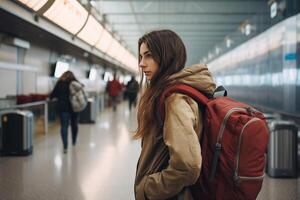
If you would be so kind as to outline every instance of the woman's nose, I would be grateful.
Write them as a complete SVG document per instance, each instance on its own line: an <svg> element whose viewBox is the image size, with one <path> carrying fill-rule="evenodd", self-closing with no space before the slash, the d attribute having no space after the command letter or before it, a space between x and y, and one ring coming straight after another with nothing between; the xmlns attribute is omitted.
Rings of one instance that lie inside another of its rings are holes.
<svg viewBox="0 0 300 200"><path fill-rule="evenodd" d="M143 58L142 58L139 63L139 67L141 68L145 68L146 66Z"/></svg>

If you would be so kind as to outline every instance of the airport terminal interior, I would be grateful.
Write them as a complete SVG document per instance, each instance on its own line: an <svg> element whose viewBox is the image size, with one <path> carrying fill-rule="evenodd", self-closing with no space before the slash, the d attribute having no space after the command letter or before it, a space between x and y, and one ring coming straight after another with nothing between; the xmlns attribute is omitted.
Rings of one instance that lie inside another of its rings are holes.
<svg viewBox="0 0 300 200"><path fill-rule="evenodd" d="M187 54L186 68L194 64L206 64L217 86L225 86L229 97L252 106L264 113L269 133L269 138L265 158L264 177L261 189L256 199L263 200L296 200L300 198L300 0L295 0L0 0L0 193L0 200L136 200L134 188L137 164L141 150L141 139L132 139L137 127L137 108L136 103L130 104L129 90L132 76L138 81L141 88L148 83L141 81L143 73L139 67L139 54L138 41L145 33L155 30L170 29L179 35L185 45ZM77 142L73 141L70 126L68 130L68 146L64 148L61 135L61 116L57 110L60 102L50 96L62 74L68 70L72 72L78 81L84 85L85 107L78 112L78 133ZM120 87L117 97L110 98L109 85L115 77ZM140 91L137 95L137 105L141 96Z"/></svg>

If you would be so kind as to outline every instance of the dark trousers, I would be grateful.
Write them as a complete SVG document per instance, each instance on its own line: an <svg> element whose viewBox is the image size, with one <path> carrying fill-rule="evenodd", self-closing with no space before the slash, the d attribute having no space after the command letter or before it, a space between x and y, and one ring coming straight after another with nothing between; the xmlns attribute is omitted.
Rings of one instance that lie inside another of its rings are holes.
<svg viewBox="0 0 300 200"><path fill-rule="evenodd" d="M118 96L112 96L110 97L112 108L113 106L113 111L116 111L117 109L118 100Z"/></svg>
<svg viewBox="0 0 300 200"><path fill-rule="evenodd" d="M68 130L70 120L71 122L72 141L73 145L77 144L76 143L78 131L78 119L79 115L78 113L70 112L62 112L60 113L61 129L61 135L64 149L67 149L68 145Z"/></svg>
<svg viewBox="0 0 300 200"><path fill-rule="evenodd" d="M129 110L131 110L133 104L135 107L136 105L137 96L133 94L128 94L129 106Z"/></svg>

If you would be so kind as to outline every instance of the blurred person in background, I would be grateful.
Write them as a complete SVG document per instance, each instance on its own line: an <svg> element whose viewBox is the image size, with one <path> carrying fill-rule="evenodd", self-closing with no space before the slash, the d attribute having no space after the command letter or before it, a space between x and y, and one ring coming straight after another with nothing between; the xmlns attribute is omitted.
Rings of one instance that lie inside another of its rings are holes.
<svg viewBox="0 0 300 200"><path fill-rule="evenodd" d="M132 106L132 105L136 106L137 96L139 89L139 85L134 76L131 76L131 80L127 83L126 88L126 95L128 99L129 103L129 110L131 110Z"/></svg>
<svg viewBox="0 0 300 200"><path fill-rule="evenodd" d="M121 93L123 89L123 87L121 83L117 80L117 77L115 73L113 79L113 80L108 82L107 85L106 89L110 98L110 101L113 108L113 111L115 111L117 110L118 98Z"/></svg>
<svg viewBox="0 0 300 200"><path fill-rule="evenodd" d="M67 153L68 143L68 132L69 122L71 122L72 142L73 145L76 145L78 132L78 122L79 114L78 112L74 112L70 101L70 83L74 81L80 84L77 85L83 85L79 83L79 82L71 71L65 71L58 80L53 90L50 95L50 99L56 98L58 100L57 105L57 110L59 114L60 119L61 131L61 136L63 144L64 153Z"/></svg>

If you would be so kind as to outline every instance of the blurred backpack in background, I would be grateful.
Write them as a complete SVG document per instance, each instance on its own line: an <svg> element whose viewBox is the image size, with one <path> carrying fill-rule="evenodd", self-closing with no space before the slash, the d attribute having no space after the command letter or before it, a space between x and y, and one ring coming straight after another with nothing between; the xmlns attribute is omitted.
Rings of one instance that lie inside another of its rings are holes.
<svg viewBox="0 0 300 200"><path fill-rule="evenodd" d="M72 108L74 112L79 112L83 110L84 110L87 105L87 96L84 90L84 85L76 81L72 81L70 84L69 88L70 90L70 100Z"/></svg>

